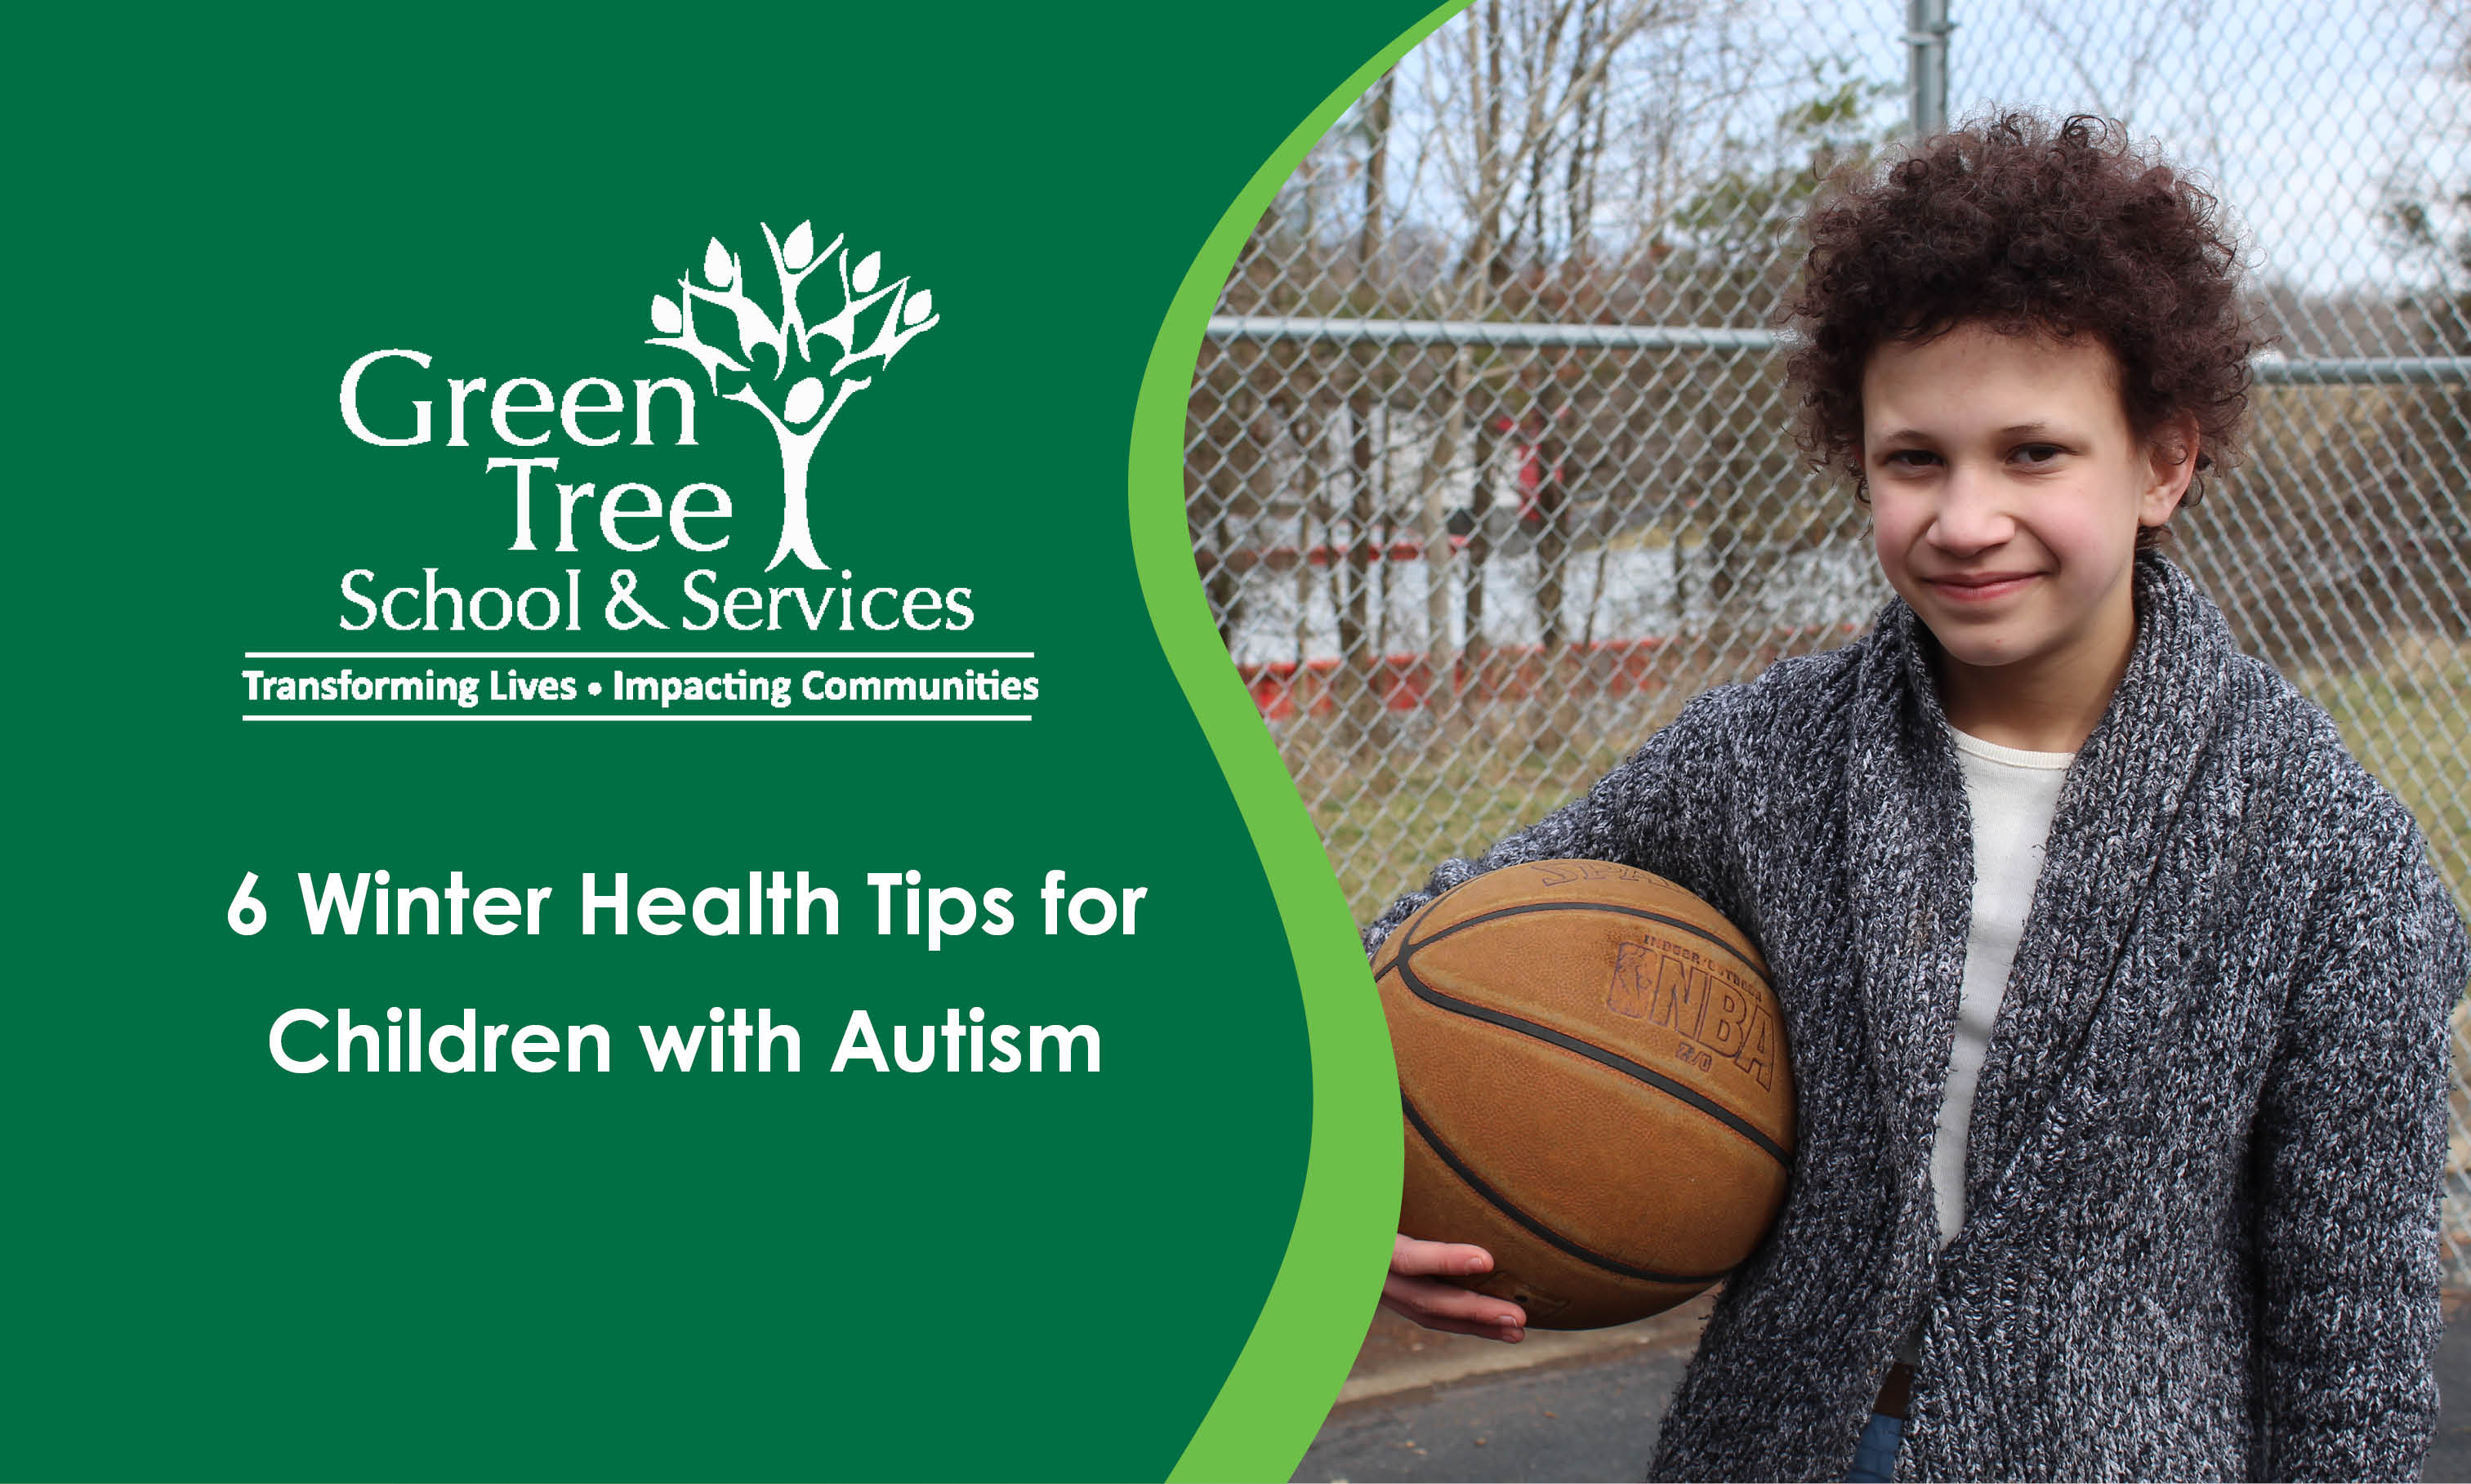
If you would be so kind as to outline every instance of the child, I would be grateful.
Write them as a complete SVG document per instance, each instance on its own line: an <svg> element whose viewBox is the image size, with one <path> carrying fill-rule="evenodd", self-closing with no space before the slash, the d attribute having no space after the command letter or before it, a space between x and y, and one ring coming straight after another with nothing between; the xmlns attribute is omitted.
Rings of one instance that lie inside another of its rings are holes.
<svg viewBox="0 0 2471 1484"><path fill-rule="evenodd" d="M1791 369L1814 450L1854 477L1894 600L1860 642L1704 695L1583 797L1472 861L1450 860L1365 930L1369 949L1430 897L1490 868L1552 856L1616 860L1673 878L1722 911L1762 947L1783 1007L1800 1104L1794 1170L1777 1225L1727 1284L1659 1433L1653 1478L2417 1478L2433 1428L2449 1011L2471 971L2462 926L2410 815L2346 754L2328 719L2267 667L2236 652L2216 606L2153 547L2200 471L2227 463L2244 415L2250 340L2210 199L2093 120L2012 118L1932 140L1816 209ZM1383 1302L1433 1327L1518 1339L1518 1307L1434 1281L1489 1267L1481 1250L1417 1240L1401 1236Z"/></svg>

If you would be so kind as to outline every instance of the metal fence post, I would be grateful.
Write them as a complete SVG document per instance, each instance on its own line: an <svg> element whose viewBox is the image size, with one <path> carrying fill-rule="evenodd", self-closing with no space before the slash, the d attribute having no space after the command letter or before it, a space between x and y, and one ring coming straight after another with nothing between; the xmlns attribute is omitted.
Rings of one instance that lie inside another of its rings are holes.
<svg viewBox="0 0 2471 1484"><path fill-rule="evenodd" d="M1925 137L1942 132L1947 129L1948 79L1948 35L1955 27L1948 17L1948 0L1907 0L1908 88L1908 121L1915 137Z"/></svg>

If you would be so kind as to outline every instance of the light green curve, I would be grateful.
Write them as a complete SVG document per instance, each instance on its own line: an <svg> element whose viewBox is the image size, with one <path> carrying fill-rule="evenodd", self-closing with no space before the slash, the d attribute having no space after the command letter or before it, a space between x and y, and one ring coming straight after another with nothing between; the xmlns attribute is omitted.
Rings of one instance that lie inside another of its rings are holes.
<svg viewBox="0 0 2471 1484"><path fill-rule="evenodd" d="M1185 509L1183 464L1186 411L1208 318L1243 242L1311 146L1403 54L1469 2L1448 0L1367 61L1291 132L1228 209L1192 264L1168 310L1146 367L1133 423L1129 468L1131 535L1139 578L1158 639L1231 788L1270 883L1298 974L1308 1035L1312 1098L1308 1161L1295 1224L1280 1269L1245 1347L1170 1476L1171 1480L1289 1479L1331 1403L1356 1350L1387 1263L1399 1208L1402 1160L1395 1062L1350 913L1310 819L1219 639L1196 573Z"/></svg>

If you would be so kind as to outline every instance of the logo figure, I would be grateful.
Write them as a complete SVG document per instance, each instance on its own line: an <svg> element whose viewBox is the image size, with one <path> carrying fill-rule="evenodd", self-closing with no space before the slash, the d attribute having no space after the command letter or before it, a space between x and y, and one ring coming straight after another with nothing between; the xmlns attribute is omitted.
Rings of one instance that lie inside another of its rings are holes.
<svg viewBox="0 0 2471 1484"><path fill-rule="evenodd" d="M750 296L741 260L715 237L705 251L700 284L691 271L678 279L679 296L655 295L649 314L658 335L646 342L688 353L703 367L716 395L723 370L747 378L724 397L761 412L776 435L784 470L785 510L780 542L765 571L793 555L810 569L823 570L827 565L814 549L808 517L807 485L813 451L847 401L874 379L847 373L885 366L905 344L939 322L930 290L912 290L906 277L884 283L881 252L871 252L854 264L841 235L817 254L811 223L801 223L783 242L763 223L762 227L778 281L778 320ZM829 263L840 289L840 306L821 323L808 325L797 297L804 282ZM737 358L699 336L694 312L698 303L725 312L734 319ZM793 365L822 369L790 384L777 410L759 390L759 349L768 351L777 387ZM827 342L819 361L815 342Z"/></svg>

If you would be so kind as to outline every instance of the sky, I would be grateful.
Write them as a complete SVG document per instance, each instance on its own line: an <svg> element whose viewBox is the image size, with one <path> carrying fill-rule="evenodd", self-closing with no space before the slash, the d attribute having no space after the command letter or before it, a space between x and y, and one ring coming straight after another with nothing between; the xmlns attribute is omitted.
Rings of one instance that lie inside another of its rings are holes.
<svg viewBox="0 0 2471 1484"><path fill-rule="evenodd" d="M2318 294L2386 295L2432 283L2436 264L2396 255L2381 237L2376 213L2395 183L2411 190L2471 183L2471 85L2459 59L2471 34L2471 0L1950 0L1950 117L1960 120L2002 107L2116 115L2223 200L2249 253L2251 273ZM1653 67L1635 50L1629 118L1672 118L1703 159L1717 137L1757 135L1785 106L1821 91L1813 78L1858 78L1878 85L1869 104L1874 132L1897 130L1905 115L1905 0L1662 0L1731 18L1665 32L1670 43ZM1466 117L1443 99L1450 36L1470 26L1472 11L1454 19L1402 67L1391 207L1449 230L1451 170L1464 170L1464 124L1433 132L1435 119ZM2403 349L2352 325L2353 344L2322 343L2314 353L2373 354ZM1600 219L1657 217L1635 205L1609 207ZM1646 148L1636 126L1612 147Z"/></svg>
<svg viewBox="0 0 2471 1484"><path fill-rule="evenodd" d="M2320 292L2384 292L2427 277L2426 267L2397 260L2378 240L2375 216L2388 185L2471 184L2471 109L2458 59L2471 6L2416 0L2298 3L2294 0L1951 0L1951 112L1958 114L1994 103L2113 113L2201 175L2247 226L2261 271Z"/></svg>

